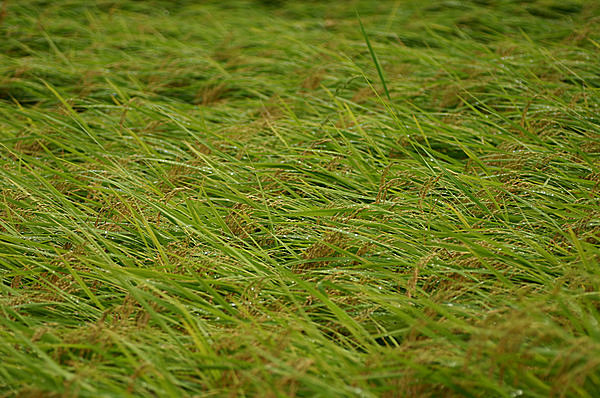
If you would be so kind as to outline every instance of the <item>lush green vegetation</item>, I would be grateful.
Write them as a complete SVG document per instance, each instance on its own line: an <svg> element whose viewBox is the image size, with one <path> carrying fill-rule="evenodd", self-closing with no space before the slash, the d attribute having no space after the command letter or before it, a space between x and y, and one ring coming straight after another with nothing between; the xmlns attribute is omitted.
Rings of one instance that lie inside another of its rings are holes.
<svg viewBox="0 0 600 398"><path fill-rule="evenodd" d="M0 396L274 396L497 396L501 397L600 396L600 5L598 1L549 0L268 2L120 1L111 0L3 1L0 16Z"/></svg>

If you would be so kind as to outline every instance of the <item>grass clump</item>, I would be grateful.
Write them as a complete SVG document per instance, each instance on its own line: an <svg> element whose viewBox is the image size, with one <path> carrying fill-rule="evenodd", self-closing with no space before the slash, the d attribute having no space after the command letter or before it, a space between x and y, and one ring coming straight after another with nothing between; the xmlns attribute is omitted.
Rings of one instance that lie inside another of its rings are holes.
<svg viewBox="0 0 600 398"><path fill-rule="evenodd" d="M497 396L501 397L596 396L600 391L599 272L600 238L600 44L599 5L593 1L499 1L201 2L75 0L6 2L0 8L0 392L5 396L390 396Z"/></svg>

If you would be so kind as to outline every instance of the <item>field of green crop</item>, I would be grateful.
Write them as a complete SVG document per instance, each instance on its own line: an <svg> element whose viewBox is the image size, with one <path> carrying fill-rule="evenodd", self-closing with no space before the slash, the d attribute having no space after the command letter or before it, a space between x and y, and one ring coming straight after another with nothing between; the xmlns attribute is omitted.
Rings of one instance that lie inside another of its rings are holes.
<svg viewBox="0 0 600 398"><path fill-rule="evenodd" d="M600 2L596 0L334 1L0 0L0 397L600 397Z"/></svg>

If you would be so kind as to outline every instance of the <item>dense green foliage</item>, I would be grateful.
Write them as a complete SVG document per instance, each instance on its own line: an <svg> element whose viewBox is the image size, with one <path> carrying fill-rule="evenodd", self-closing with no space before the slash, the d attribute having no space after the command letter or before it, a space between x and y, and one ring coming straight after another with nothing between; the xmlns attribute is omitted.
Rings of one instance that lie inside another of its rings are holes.
<svg viewBox="0 0 600 398"><path fill-rule="evenodd" d="M0 7L0 396L120 397L125 396L361 396L596 397L600 395L600 5L596 0L360 1L118 1L114 0L4 1Z"/></svg>

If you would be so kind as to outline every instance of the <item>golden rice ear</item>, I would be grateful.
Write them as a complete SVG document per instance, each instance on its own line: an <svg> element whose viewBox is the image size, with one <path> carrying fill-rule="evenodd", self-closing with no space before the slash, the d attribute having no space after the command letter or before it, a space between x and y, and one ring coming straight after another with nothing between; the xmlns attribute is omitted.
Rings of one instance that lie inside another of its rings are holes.
<svg viewBox="0 0 600 398"><path fill-rule="evenodd" d="M341 232L329 232L319 241L316 242L304 252L303 256L307 261L299 265L294 269L298 271L315 268L326 267L332 260L324 260L327 258L336 257L338 253L334 246L345 246L347 239Z"/></svg>

